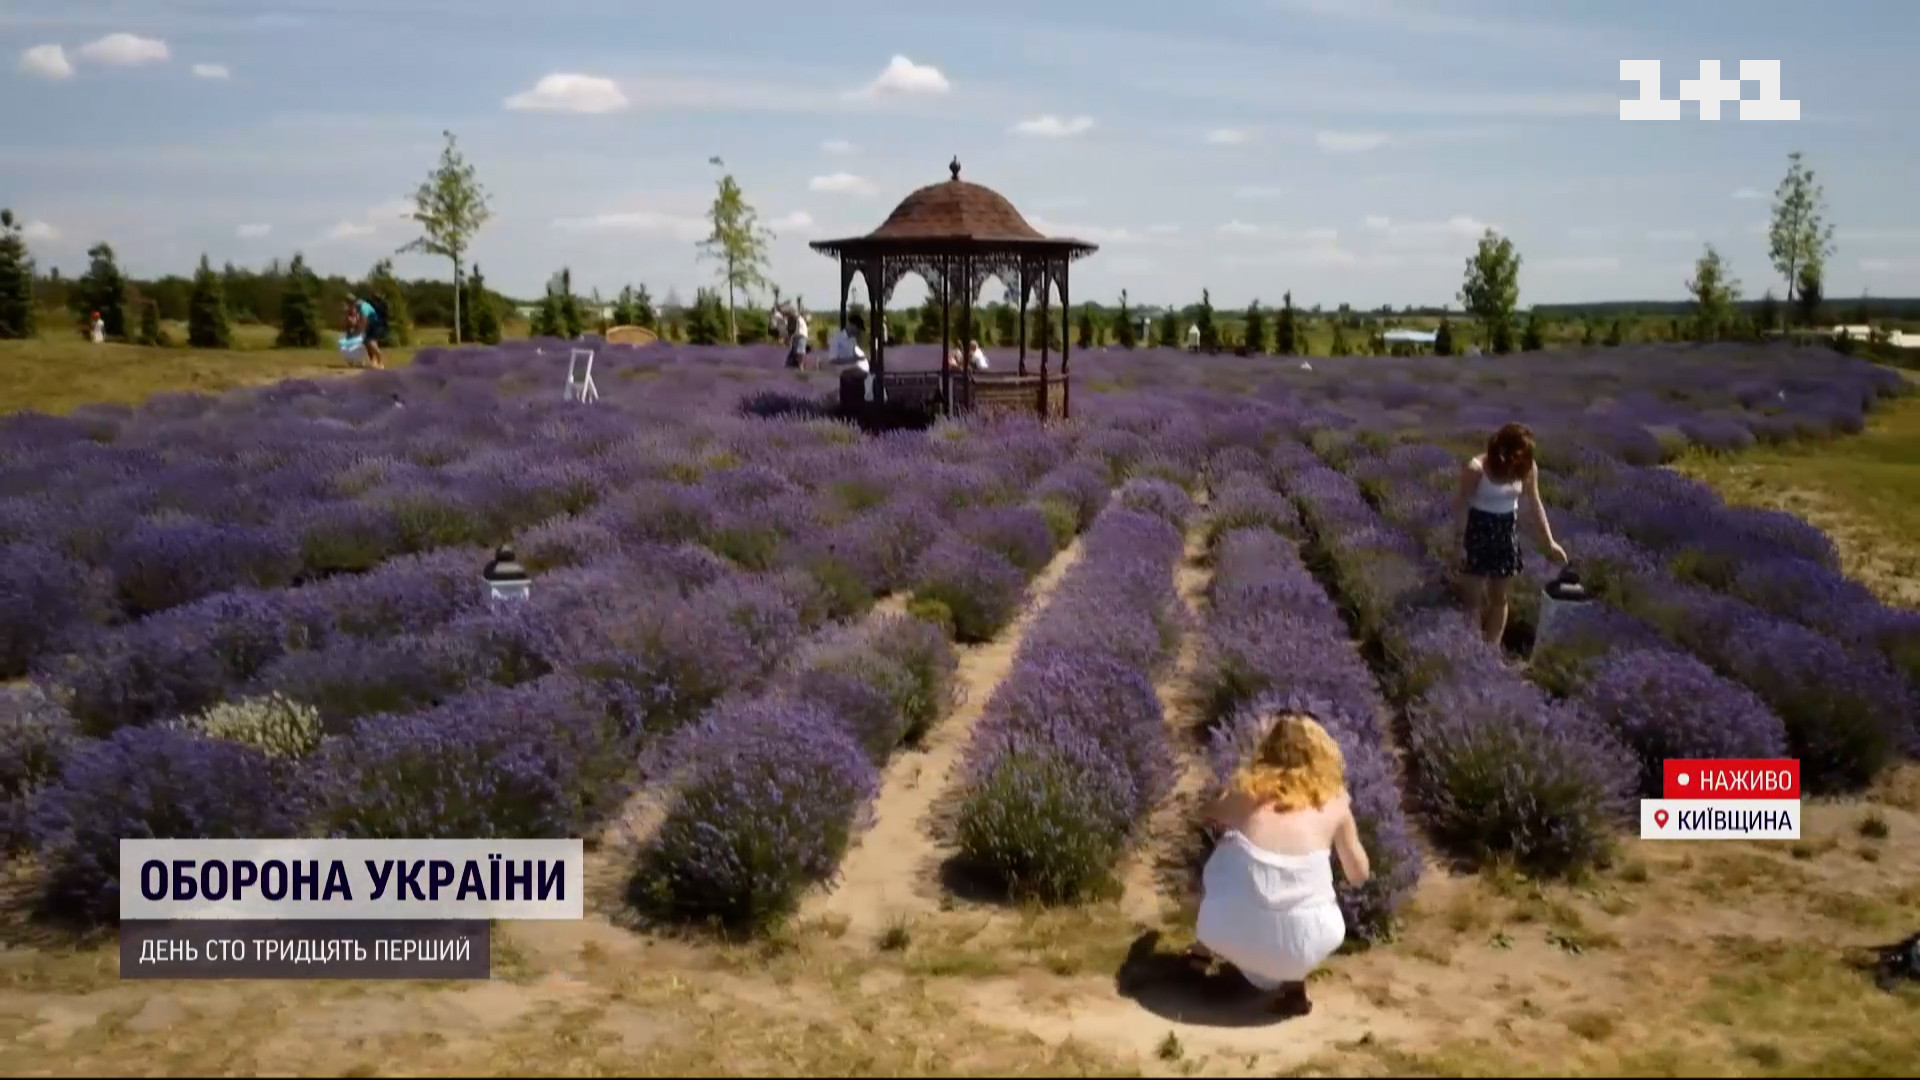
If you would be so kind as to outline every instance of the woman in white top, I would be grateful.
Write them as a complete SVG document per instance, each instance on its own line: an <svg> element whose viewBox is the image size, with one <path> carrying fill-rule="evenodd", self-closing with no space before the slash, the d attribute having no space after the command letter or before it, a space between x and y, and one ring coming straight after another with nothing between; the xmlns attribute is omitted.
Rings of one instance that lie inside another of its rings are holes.
<svg viewBox="0 0 1920 1080"><path fill-rule="evenodd" d="M1269 726L1251 762L1234 776L1227 793L1207 807L1206 817L1225 830L1203 871L1203 893L1191 957L1199 961L1221 960L1235 967L1256 989L1275 994L1274 1009L1284 1016L1303 1016L1312 1010L1304 982L1345 940L1346 928L1335 890L1331 858L1337 855L1346 881L1357 886L1369 879L1370 867L1345 790L1343 757L1337 743L1317 721L1300 713L1268 717Z"/></svg>
<svg viewBox="0 0 1920 1080"><path fill-rule="evenodd" d="M1555 563L1566 563L1567 555L1554 539L1539 492L1534 439L1527 426L1510 422L1493 435L1484 454L1473 457L1462 467L1453 513L1462 539L1470 601L1485 639L1494 646L1501 643L1506 626L1510 582L1523 568L1518 533L1519 518L1523 507L1539 542Z"/></svg>
<svg viewBox="0 0 1920 1080"><path fill-rule="evenodd" d="M988 371L989 364L988 359L977 341L971 340L968 343L968 351L967 358L970 365L976 371Z"/></svg>
<svg viewBox="0 0 1920 1080"><path fill-rule="evenodd" d="M808 338L809 328L806 320L798 306L790 306L786 314L789 334L789 350L786 364L787 368L802 368L810 346Z"/></svg>

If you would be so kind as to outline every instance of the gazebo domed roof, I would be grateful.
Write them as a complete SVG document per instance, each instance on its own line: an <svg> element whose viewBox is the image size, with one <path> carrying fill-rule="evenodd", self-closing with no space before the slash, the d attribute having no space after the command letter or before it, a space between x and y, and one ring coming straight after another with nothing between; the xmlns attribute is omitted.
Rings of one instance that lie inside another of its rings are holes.
<svg viewBox="0 0 1920 1080"><path fill-rule="evenodd" d="M920 187L902 200L882 225L871 234L874 238L907 239L1040 240L1046 238L1029 224L1008 199L988 187L959 179L958 160L949 165L951 179Z"/></svg>
<svg viewBox="0 0 1920 1080"><path fill-rule="evenodd" d="M921 187L907 195L877 229L863 236L813 242L810 246L824 254L837 255L863 250L891 252L953 250L955 246L973 249L992 248L1020 251L1053 249L1071 259L1093 252L1097 247L1074 239L1048 237L1029 224L1009 200L989 187L961 180L958 159L949 164L950 179Z"/></svg>

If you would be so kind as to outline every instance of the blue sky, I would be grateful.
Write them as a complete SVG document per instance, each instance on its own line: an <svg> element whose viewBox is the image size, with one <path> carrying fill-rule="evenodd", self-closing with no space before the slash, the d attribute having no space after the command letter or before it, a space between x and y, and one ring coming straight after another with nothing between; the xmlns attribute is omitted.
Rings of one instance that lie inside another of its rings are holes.
<svg viewBox="0 0 1920 1080"><path fill-rule="evenodd" d="M1678 297L1704 242L1717 244L1752 297L1780 285L1766 261L1764 223L1789 150L1804 150L1824 186L1839 249L1827 275L1830 297L1920 295L1920 131L1909 118L1920 87L1911 59L1920 13L1914 0L1592 0L1192 0L1186 3L976 0L960 6L845 0L821 7L753 0L710 5L620 0L251 0L7 0L0 14L6 108L0 110L0 200L30 221L38 260L76 272L91 241L109 239L135 275L185 271L200 255L254 265L301 250L322 271L358 274L411 236L403 201L435 162L441 129L453 129L492 193L496 214L474 251L495 287L528 296L565 264L582 290L640 282L687 296L712 273L693 256L721 156L775 233L773 274L814 308L831 308L836 271L806 240L868 232L913 187L940 180L957 153L967 178L1001 190L1039 227L1101 244L1076 270L1074 298L1185 304L1209 287L1215 300L1371 305L1451 301L1476 235L1488 224L1513 237L1524 257L1521 303ZM1799 123L1720 121L1620 122L1621 58L1661 59L1665 98L1711 57L1733 78L1743 57L1780 60L1783 96L1802 101ZM401 257L402 273L445 275L444 262ZM907 282L893 304L917 302L922 290Z"/></svg>

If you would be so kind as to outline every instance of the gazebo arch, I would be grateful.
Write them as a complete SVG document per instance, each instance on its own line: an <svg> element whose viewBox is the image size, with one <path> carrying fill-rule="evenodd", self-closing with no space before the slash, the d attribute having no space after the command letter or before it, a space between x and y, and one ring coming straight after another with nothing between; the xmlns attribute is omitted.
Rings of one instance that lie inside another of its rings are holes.
<svg viewBox="0 0 1920 1080"><path fill-rule="evenodd" d="M1028 371L1027 310L1036 295L1042 320L1046 319L1052 294L1057 291L1063 313L1069 304L1071 263L1096 251L1098 246L1071 238L1048 238L1032 227L1007 199L991 189L960 179L961 166L956 157L949 165L950 179L917 189L902 200L881 226L865 236L813 242L809 247L838 261L840 268L839 312L842 326L846 326L848 294L856 278L863 281L872 305L874 330L871 362L874 401L907 403L936 396L947 414L979 408L1033 408L1041 417L1070 415L1070 333L1063 333L1059 372L1050 370L1050 333L1042 337L1037 375ZM927 373L887 373L886 305L898 283L910 273L922 277L942 308L942 356L953 348L953 290L962 289L963 322L972 328L974 302L987 279L997 279L1019 295L1019 351L1016 371L975 373L969 365Z"/></svg>

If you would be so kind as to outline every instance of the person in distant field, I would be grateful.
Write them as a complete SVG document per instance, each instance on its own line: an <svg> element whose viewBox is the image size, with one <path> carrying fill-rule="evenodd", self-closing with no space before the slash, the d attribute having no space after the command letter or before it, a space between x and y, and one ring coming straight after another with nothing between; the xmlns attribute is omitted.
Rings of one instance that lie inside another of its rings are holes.
<svg viewBox="0 0 1920 1080"><path fill-rule="evenodd" d="M378 369L384 368L384 357L379 345L386 329L377 308L366 299L350 296L348 300L348 329L350 334L358 334L362 339L369 366Z"/></svg>
<svg viewBox="0 0 1920 1080"><path fill-rule="evenodd" d="M90 332L90 336L93 343L98 344L104 343L104 321L98 312L93 312Z"/></svg>
<svg viewBox="0 0 1920 1080"><path fill-rule="evenodd" d="M1522 511L1551 561L1564 564L1568 555L1554 539L1540 495L1533 434L1524 424L1508 423L1491 437L1483 454L1473 457L1461 467L1453 514L1461 535L1470 600L1481 631L1488 643L1500 645L1506 628L1510 583L1523 567L1518 530Z"/></svg>
<svg viewBox="0 0 1920 1080"><path fill-rule="evenodd" d="M828 363L833 366L852 366L865 361L865 354L859 344L858 339L864 328L860 319L856 316L849 319L848 324L835 330L830 337L828 348Z"/></svg>
<svg viewBox="0 0 1920 1080"><path fill-rule="evenodd" d="M1203 892L1190 959L1198 963L1225 961L1257 989L1274 994L1273 1009L1285 1017L1305 1016L1312 1009L1305 987L1306 978L1339 948L1347 936L1344 917L1338 903L1332 866L1335 856L1349 885L1366 883L1371 871L1345 785L1343 754L1332 736L1310 715L1275 713L1264 718L1267 726L1251 762L1235 774L1225 794L1205 808L1205 818L1223 831L1203 870Z"/></svg>
<svg viewBox="0 0 1920 1080"><path fill-rule="evenodd" d="M796 369L803 368L810 348L807 321L797 306L790 305L786 312L789 348L786 367Z"/></svg>
<svg viewBox="0 0 1920 1080"><path fill-rule="evenodd" d="M1200 352L1202 340L1202 334L1197 324L1191 324L1187 333L1187 346L1190 352Z"/></svg>
<svg viewBox="0 0 1920 1080"><path fill-rule="evenodd" d="M967 361L974 371L985 371L989 369L989 361L977 340L969 340L968 345Z"/></svg>
<svg viewBox="0 0 1920 1080"><path fill-rule="evenodd" d="M789 342L789 324L782 306L776 304L769 313L769 326L771 335L774 340L784 343Z"/></svg>

